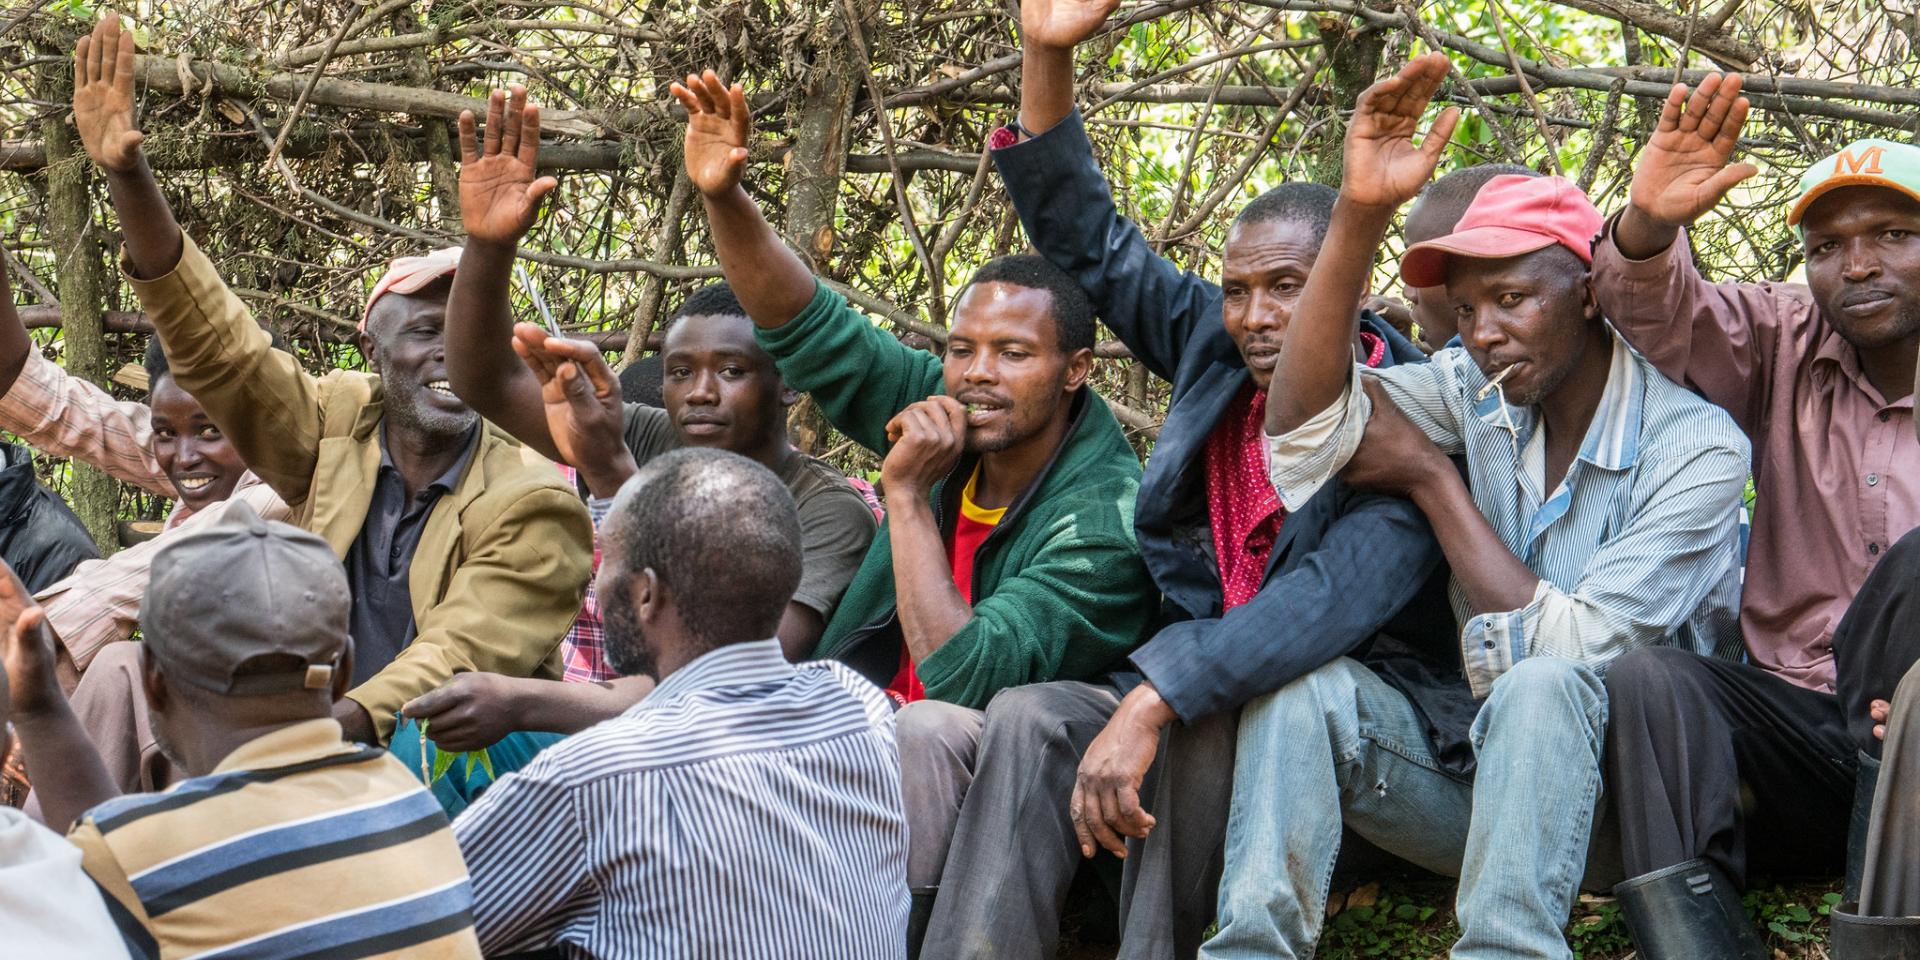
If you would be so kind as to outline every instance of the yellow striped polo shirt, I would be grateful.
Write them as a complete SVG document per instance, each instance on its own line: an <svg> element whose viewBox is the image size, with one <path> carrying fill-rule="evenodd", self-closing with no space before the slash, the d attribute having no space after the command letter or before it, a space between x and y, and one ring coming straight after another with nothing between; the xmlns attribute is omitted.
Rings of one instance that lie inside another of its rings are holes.
<svg viewBox="0 0 1920 960"><path fill-rule="evenodd" d="M472 927L472 893L464 862L438 803L402 765L382 750L346 743L335 720L317 719L288 726L243 744L207 776L189 779L164 792L120 797L89 810L68 836L82 851L84 869L99 887L133 957L155 960L275 960L279 958L481 958Z"/></svg>

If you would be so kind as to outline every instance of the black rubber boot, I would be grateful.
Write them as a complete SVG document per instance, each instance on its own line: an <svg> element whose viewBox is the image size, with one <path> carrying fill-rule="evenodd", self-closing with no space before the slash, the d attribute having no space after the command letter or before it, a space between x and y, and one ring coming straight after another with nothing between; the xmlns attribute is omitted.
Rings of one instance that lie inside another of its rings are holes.
<svg viewBox="0 0 1920 960"><path fill-rule="evenodd" d="M1625 881L1613 888L1641 960L1766 960L1768 953L1743 908L1738 890L1717 869L1703 859L1695 859Z"/></svg>
<svg viewBox="0 0 1920 960"><path fill-rule="evenodd" d="M1858 905L1850 901L1831 910L1831 931L1827 951L1832 960L1920 960L1920 917L1864 917L1852 912Z"/></svg>
<svg viewBox="0 0 1920 960"><path fill-rule="evenodd" d="M1862 751L1858 753L1858 772L1849 828L1843 898L1846 902L1857 903L1860 899L1871 810L1876 790L1880 762Z"/></svg>
<svg viewBox="0 0 1920 960"><path fill-rule="evenodd" d="M938 887L926 887L910 890L911 900L909 920L907 930L907 960L918 960L937 896Z"/></svg>

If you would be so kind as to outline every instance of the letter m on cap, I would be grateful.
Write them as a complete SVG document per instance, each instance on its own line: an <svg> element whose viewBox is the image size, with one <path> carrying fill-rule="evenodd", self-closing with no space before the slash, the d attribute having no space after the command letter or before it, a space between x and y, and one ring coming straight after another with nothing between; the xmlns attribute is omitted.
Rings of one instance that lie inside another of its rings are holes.
<svg viewBox="0 0 1920 960"><path fill-rule="evenodd" d="M1851 150L1843 150L1837 154L1833 175L1883 175L1881 161L1884 151L1883 147L1876 146L1865 149L1858 154Z"/></svg>

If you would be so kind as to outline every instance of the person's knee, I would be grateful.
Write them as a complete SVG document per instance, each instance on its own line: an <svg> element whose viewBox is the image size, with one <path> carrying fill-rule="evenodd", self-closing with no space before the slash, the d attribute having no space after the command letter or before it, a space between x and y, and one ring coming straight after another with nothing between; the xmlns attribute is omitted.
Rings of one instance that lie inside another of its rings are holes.
<svg viewBox="0 0 1920 960"><path fill-rule="evenodd" d="M985 711L985 723L981 738L983 756L1003 751L1032 754L1037 761L1040 751L1066 750L1077 754L1066 731L1067 698L1071 695L1061 684L1043 683L1008 688L995 695Z"/></svg>
<svg viewBox="0 0 1920 960"><path fill-rule="evenodd" d="M896 733L902 757L953 758L969 757L974 753L981 725L980 712L941 701L922 700L907 705L896 714Z"/></svg>
<svg viewBox="0 0 1920 960"><path fill-rule="evenodd" d="M1675 647L1648 647L1631 651L1617 658L1608 667L1604 685L1611 710L1617 715L1626 714L1639 715L1651 711L1664 712L1663 707L1699 696L1699 676L1705 660L1698 655Z"/></svg>
<svg viewBox="0 0 1920 960"><path fill-rule="evenodd" d="M1489 699L1489 707L1496 712L1530 714L1548 712L1557 714L1569 710L1577 711L1595 725L1604 725L1605 686L1596 672L1584 663L1564 658L1540 656L1523 659L1515 664L1495 681Z"/></svg>

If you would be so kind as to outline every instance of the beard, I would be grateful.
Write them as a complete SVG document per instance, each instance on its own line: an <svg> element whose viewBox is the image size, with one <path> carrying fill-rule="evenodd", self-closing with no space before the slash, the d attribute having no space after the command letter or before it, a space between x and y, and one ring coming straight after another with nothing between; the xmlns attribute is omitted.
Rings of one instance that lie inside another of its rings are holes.
<svg viewBox="0 0 1920 960"><path fill-rule="evenodd" d="M429 390L424 383L396 378L383 378L382 385L384 414L405 432L420 437L451 439L465 434L478 421L478 414L468 408L454 414L428 405L424 396ZM391 368L383 362L383 368Z"/></svg>
<svg viewBox="0 0 1920 960"><path fill-rule="evenodd" d="M657 678L657 659L635 617L630 587L626 578L618 578L611 584L608 595L601 597L600 609L604 633L604 651L609 664L621 676L647 676Z"/></svg>
<svg viewBox="0 0 1920 960"><path fill-rule="evenodd" d="M173 766L176 771L184 771L188 768L182 754L170 740L167 724L148 707L147 712L149 726L158 750Z"/></svg>

